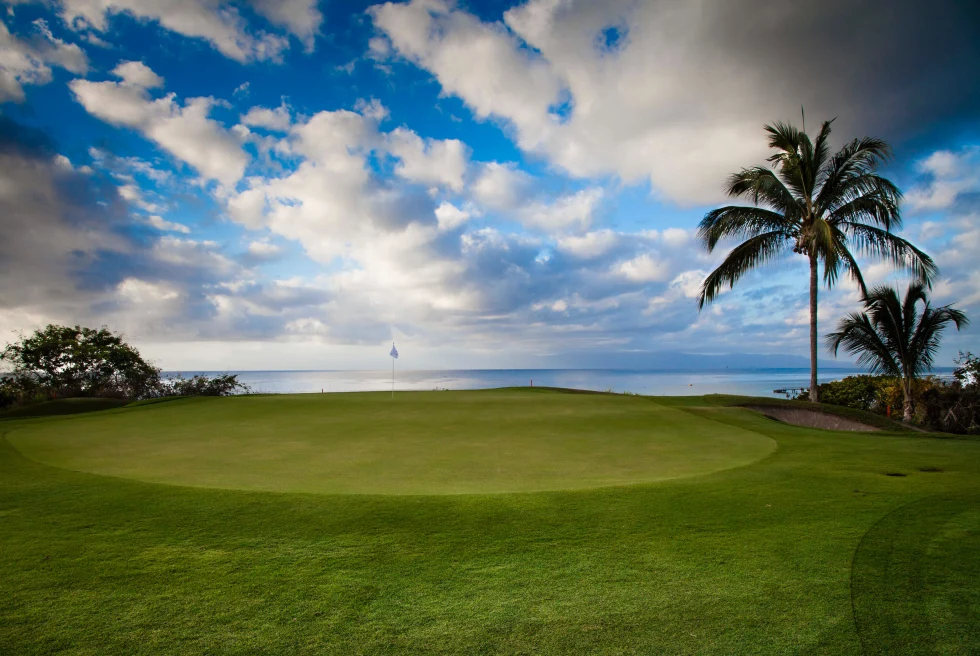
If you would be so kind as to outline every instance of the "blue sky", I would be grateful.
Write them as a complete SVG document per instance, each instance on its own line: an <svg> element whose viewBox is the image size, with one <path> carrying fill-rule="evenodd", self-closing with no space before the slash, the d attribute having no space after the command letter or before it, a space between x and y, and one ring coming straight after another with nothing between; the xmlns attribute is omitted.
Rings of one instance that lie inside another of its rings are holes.
<svg viewBox="0 0 980 656"><path fill-rule="evenodd" d="M728 2L683 6L665 2L538 0L512 4L416 0L396 3L251 0L20 0L4 3L0 33L0 201L6 238L0 248L0 330L6 337L50 322L104 324L120 331L167 369L368 368L385 367L389 341L396 339L408 365L418 368L571 366L606 355L620 366L655 352L807 354L805 264L795 256L750 275L700 314L694 299L700 282L725 253L705 254L692 234L704 212L722 202L725 176L766 158L763 123L797 119L805 104L808 129L833 116L837 143L868 134L887 138L896 150L886 172L906 191L904 235L933 255L943 270L933 296L975 315L980 306L978 199L980 195L980 52L972 3L940 2L924 17L914 2L808 3L749 2L736 12ZM846 284L821 293L822 332L859 303L856 288ZM980 350L977 325L947 338L940 364L949 365L958 349ZM865 261L870 281L903 280L883 264Z"/></svg>

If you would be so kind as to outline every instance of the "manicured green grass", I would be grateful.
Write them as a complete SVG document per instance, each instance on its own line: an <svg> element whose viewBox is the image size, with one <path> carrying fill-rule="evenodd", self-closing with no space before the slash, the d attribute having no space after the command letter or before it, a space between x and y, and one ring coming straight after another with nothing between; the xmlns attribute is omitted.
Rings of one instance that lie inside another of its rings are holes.
<svg viewBox="0 0 980 656"><path fill-rule="evenodd" d="M635 399L610 396L603 402L671 409L667 415L651 412L648 433L655 440L661 416L684 415L694 426L709 424L715 434L755 433L779 444L769 456L739 467L659 482L555 492L413 496L293 494L170 486L75 472L35 463L0 439L0 654L500 653L540 654L761 653L976 653L980 645L980 442L880 433L838 433L792 427L709 399ZM50 424L72 443L98 415L0 422L0 432L14 438L28 423L35 432ZM499 421L558 396L578 404L588 397L544 393L511 396ZM181 402L106 412L99 421L155 413ZM434 392L427 412L434 428L455 402ZM494 405L497 392L485 392L457 402ZM269 428L270 458L285 431ZM695 439L692 451L707 448Z"/></svg>
<svg viewBox="0 0 980 656"><path fill-rule="evenodd" d="M11 409L0 412L0 420L63 415L69 415L106 410L126 406L129 402L123 399L101 398L67 398L53 400Z"/></svg>
<svg viewBox="0 0 980 656"><path fill-rule="evenodd" d="M383 393L197 398L55 422L36 423L8 433L7 439L24 455L40 462L69 469L163 483L251 490L328 493L434 494L543 491L619 485L689 476L744 465L769 455L777 445L766 436L733 427L719 433L716 424L642 398L595 394L574 395L537 390L497 390L482 392L407 392L391 396Z"/></svg>

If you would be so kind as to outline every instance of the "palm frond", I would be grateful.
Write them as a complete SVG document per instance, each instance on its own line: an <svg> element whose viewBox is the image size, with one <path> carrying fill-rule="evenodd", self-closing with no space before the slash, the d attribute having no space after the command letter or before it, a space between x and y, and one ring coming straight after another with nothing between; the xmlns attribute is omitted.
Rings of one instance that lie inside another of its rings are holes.
<svg viewBox="0 0 980 656"><path fill-rule="evenodd" d="M878 166L888 161L891 157L891 148L885 141L871 137L855 139L844 146L833 156L820 173L820 192L816 198L816 205L824 209L830 207L832 199L839 196L841 186L849 179L875 172Z"/></svg>
<svg viewBox="0 0 980 656"><path fill-rule="evenodd" d="M814 250L824 264L824 276L826 284L831 285L835 282L840 269L839 254L840 248L837 237L841 232L835 230L832 226L822 219L816 217L811 224L808 238L807 247Z"/></svg>
<svg viewBox="0 0 980 656"><path fill-rule="evenodd" d="M909 324L904 320L905 314L905 308L895 289L885 284L872 289L865 299L866 310L882 341L887 347L900 368L904 371L904 364L908 359L907 351L910 331Z"/></svg>
<svg viewBox="0 0 980 656"><path fill-rule="evenodd" d="M847 247L847 236L836 226L831 223L830 225L834 235L834 244L837 250L837 256L838 270L834 270L832 276L828 274L827 268L825 263L825 280L829 287L833 285L839 277L841 271L845 271L858 286L862 294L866 296L868 291L858 264L856 260Z"/></svg>
<svg viewBox="0 0 980 656"><path fill-rule="evenodd" d="M788 235L781 230L764 233L750 238L732 250L726 258L703 282L698 299L699 310L714 299L720 292L723 286L727 284L729 289L733 287L737 280L750 270L771 261L777 257L788 241Z"/></svg>
<svg viewBox="0 0 980 656"><path fill-rule="evenodd" d="M891 182L875 174L866 174L851 179L842 184L836 197L824 199L830 203L830 207L818 207L818 211L827 215L829 220L836 222L844 221L863 222L888 230L899 229L902 225L900 206L903 197L899 189Z"/></svg>
<svg viewBox="0 0 980 656"><path fill-rule="evenodd" d="M798 228L794 223L779 213L758 207L736 206L727 206L708 212L699 224L697 236L710 254L718 243L723 238L740 238L756 236L765 232L785 232L788 238L794 236Z"/></svg>
<svg viewBox="0 0 980 656"><path fill-rule="evenodd" d="M745 197L756 205L761 205L789 215L799 212L799 204L790 191L776 175L768 168L759 166L748 169L744 169L740 172L732 175L729 179L726 189L727 194L732 197Z"/></svg>
<svg viewBox="0 0 980 656"><path fill-rule="evenodd" d="M937 276L939 271L932 258L909 242L885 230L862 223L850 221L840 221L835 224L854 241L858 249L872 256L889 261L897 268L906 270L922 282L927 288L931 288L932 280Z"/></svg>
<svg viewBox="0 0 980 656"><path fill-rule="evenodd" d="M825 170L829 152L829 137L831 133L831 125L836 118L824 122L814 144L814 152L813 156L815 167L815 171L822 172Z"/></svg>
<svg viewBox="0 0 980 656"><path fill-rule="evenodd" d="M837 330L825 336L825 344L836 357L841 346L849 354L858 356L858 364L869 369L872 373L882 375L899 375L899 369L888 348L881 338L867 313L851 313L838 322Z"/></svg>
<svg viewBox="0 0 980 656"><path fill-rule="evenodd" d="M932 369L935 356L939 351L941 336L951 322L959 330L970 323L967 316L961 311L948 306L932 309L926 300L925 307L912 335L909 350L913 356L912 363L913 371L916 376L926 373Z"/></svg>
<svg viewBox="0 0 980 656"><path fill-rule="evenodd" d="M772 155L767 159L771 162L778 162L783 156L790 155L798 155L799 148L805 134L801 130L790 124L777 121L770 125L764 126L764 130L769 134L769 148L781 151L783 152Z"/></svg>

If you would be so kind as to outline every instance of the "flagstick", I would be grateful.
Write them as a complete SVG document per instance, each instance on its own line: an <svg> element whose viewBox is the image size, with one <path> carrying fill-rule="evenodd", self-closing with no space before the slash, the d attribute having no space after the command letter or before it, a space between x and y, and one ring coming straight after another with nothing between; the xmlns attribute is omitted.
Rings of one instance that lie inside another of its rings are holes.
<svg viewBox="0 0 980 656"><path fill-rule="evenodd" d="M394 373L395 359L396 358L392 357L392 388L391 397L393 401L394 385Z"/></svg>

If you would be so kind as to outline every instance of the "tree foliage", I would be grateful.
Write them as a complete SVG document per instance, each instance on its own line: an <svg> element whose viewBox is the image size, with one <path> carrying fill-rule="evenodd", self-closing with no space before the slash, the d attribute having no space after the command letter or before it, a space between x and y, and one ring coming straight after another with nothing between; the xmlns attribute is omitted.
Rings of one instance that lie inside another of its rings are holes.
<svg viewBox="0 0 980 656"><path fill-rule="evenodd" d="M773 167L756 166L731 175L726 190L729 196L750 201L753 206L728 206L709 211L699 225L698 237L710 253L722 239L744 240L703 283L699 296L699 308L712 301L724 287L731 288L747 272L790 251L809 257L813 254L823 266L823 281L830 287L845 273L866 291L854 252L888 260L926 282L938 272L930 257L891 231L901 227L900 203L903 195L893 183L877 174L877 167L888 160L892 150L883 140L868 137L853 140L835 154L830 154L829 141L832 121L826 121L814 142L804 131L780 122L765 127L773 154L769 159Z"/></svg>
<svg viewBox="0 0 980 656"><path fill-rule="evenodd" d="M220 396L249 391L234 375L205 376L199 374L187 380L181 376L162 378L160 370L142 358L137 349L124 342L121 336L104 327L98 330L79 326L50 325L6 346L0 353L0 362L7 371L0 375L0 407L18 404L24 405L57 398L74 397L109 397L135 400L165 396Z"/></svg>
<svg viewBox="0 0 980 656"><path fill-rule="evenodd" d="M750 202L751 206L729 205L708 212L699 225L698 237L710 254L722 240L731 239L741 241L703 282L698 299L699 309L714 300L725 288L731 288L749 271L774 261L789 251L807 257L811 274L810 298L811 332L811 400L817 401L817 337L816 314L819 265L823 264L823 282L831 288L843 274L849 276L864 293L866 288L855 254L887 260L928 284L938 270L929 256L892 232L902 226L900 210L902 192L891 182L877 173L878 167L889 159L892 151L885 141L869 137L854 139L832 155L829 142L832 121L824 122L815 141L803 130L780 122L765 127L773 154L768 159L771 165L746 168L728 178L727 195Z"/></svg>
<svg viewBox="0 0 980 656"><path fill-rule="evenodd" d="M952 433L973 434L980 434L980 359L969 352L961 353L956 361L958 366L954 372L953 381L940 385L928 390L922 395L920 403L925 422L934 429Z"/></svg>
<svg viewBox="0 0 980 656"><path fill-rule="evenodd" d="M18 396L39 400L52 398L94 396L128 398L140 398L151 393L159 384L159 370L145 361L136 349L125 343L122 338L104 327L98 330L84 327L48 325L47 327L6 346L0 355L0 360L11 368L8 386L15 386Z"/></svg>
<svg viewBox="0 0 980 656"><path fill-rule="evenodd" d="M826 343L835 356L841 347L849 354L858 356L858 364L869 369L871 373L897 377L901 382L904 395L904 420L912 421L915 411L915 381L931 370L944 331L950 323L958 329L970 323L965 314L949 305L933 308L922 282L909 285L903 300L899 298L898 290L885 286L876 287L864 296L865 312L852 313L840 321L836 331L826 335Z"/></svg>

